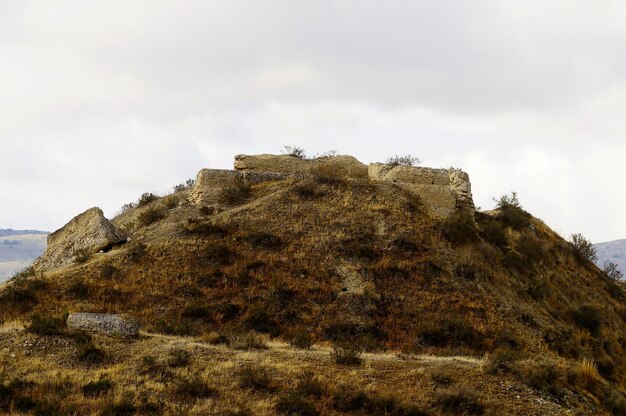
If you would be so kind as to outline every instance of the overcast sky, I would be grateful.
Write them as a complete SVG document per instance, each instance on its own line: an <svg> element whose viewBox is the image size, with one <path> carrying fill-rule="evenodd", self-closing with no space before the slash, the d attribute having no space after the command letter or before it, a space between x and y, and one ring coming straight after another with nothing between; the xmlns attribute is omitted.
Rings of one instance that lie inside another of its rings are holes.
<svg viewBox="0 0 626 416"><path fill-rule="evenodd" d="M566 237L580 231L595 242L626 238L626 226L623 159L626 155L626 4L622 1L554 0L390 1L348 0L283 1L207 0L0 0L0 228L29 228L55 230L89 207L100 206L110 218L144 191L164 193L205 167L228 168L237 153L278 153L284 144L301 146L312 154L332 149L367 162L382 161L389 155L410 153L421 158L424 166L462 168L470 174L477 207L492 208L492 197L516 190L524 207Z"/></svg>

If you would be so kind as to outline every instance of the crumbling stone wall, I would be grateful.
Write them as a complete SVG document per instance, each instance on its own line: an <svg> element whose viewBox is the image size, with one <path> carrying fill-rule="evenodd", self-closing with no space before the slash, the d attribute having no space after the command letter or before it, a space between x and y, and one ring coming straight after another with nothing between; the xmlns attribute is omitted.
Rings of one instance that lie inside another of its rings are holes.
<svg viewBox="0 0 626 416"><path fill-rule="evenodd" d="M33 266L38 270L48 270L64 266L73 263L78 255L96 253L101 250L105 250L116 244L126 242L126 236L119 231L104 215L100 208L94 207L78 215L60 229L48 235L47 240L47 248L43 255L36 260Z"/></svg>
<svg viewBox="0 0 626 416"><path fill-rule="evenodd" d="M189 196L189 201L197 205L211 206L219 203L220 196L225 188L232 186L235 180L241 180L248 185L269 181L282 180L297 176L298 175L275 172L251 171L241 171L210 169L202 169L198 174L194 185Z"/></svg>
<svg viewBox="0 0 626 416"><path fill-rule="evenodd" d="M289 155L277 155L263 154L254 156L246 155L239 155L235 156L234 168L238 171L275 172L287 174L304 175L308 175L318 167L324 165L329 165L340 175L346 178L361 179L366 179L368 170L367 166L351 156L342 155L315 159L303 159Z"/></svg>
<svg viewBox="0 0 626 416"><path fill-rule="evenodd" d="M68 316L66 323L68 328L98 333L110 336L137 337L139 330L139 324L128 316L120 314L107 314L85 313L73 313Z"/></svg>
<svg viewBox="0 0 626 416"><path fill-rule="evenodd" d="M467 207L473 209L474 205L471 190L471 185L468 174L457 169L438 169L400 165L392 165L380 163L371 163L368 169L369 179L375 181L388 181L396 184L419 196L423 202L435 216L446 217L458 208Z"/></svg>
<svg viewBox="0 0 626 416"><path fill-rule="evenodd" d="M220 194L238 178L248 184L293 178L304 178L315 174L315 170L321 167L330 166L337 175L350 179L368 179L374 181L385 181L394 183L419 196L434 216L446 217L458 208L467 207L474 208L469 177L465 172L455 169L441 169L374 163L367 166L351 156L337 156L314 159L303 159L289 155L277 155L264 154L260 155L235 155L234 170L202 169L198 174L195 185L190 195L190 201L196 204L209 206L219 203Z"/></svg>

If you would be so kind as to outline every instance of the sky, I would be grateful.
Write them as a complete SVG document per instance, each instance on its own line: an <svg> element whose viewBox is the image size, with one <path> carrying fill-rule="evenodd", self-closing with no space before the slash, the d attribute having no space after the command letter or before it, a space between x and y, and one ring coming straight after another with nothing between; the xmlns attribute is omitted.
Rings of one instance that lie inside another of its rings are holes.
<svg viewBox="0 0 626 416"><path fill-rule="evenodd" d="M524 208L566 237L579 231L595 242L626 238L626 225L623 159L626 155L626 4L622 1L552 0L387 0L223 0L0 0L0 228L56 230L85 209L99 205L109 218L144 192L166 193L204 167L231 168L234 154L279 153L284 145L299 146L311 154L332 150L353 155L366 164L398 154L419 156L424 166L461 168L470 174L476 206L493 208L493 198L516 190Z"/></svg>

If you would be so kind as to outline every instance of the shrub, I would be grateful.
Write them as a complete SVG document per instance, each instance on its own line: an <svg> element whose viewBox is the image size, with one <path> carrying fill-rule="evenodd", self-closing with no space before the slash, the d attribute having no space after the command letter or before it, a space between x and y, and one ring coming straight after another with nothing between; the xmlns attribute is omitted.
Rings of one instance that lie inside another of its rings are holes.
<svg viewBox="0 0 626 416"><path fill-rule="evenodd" d="M163 205L168 209L172 209L178 206L181 200L181 196L173 194L167 196L163 198Z"/></svg>
<svg viewBox="0 0 626 416"><path fill-rule="evenodd" d="M143 226L147 226L152 224L164 218L165 214L163 213L162 209L154 207L148 207L137 216L139 223Z"/></svg>
<svg viewBox="0 0 626 416"><path fill-rule="evenodd" d="M306 153L304 149L296 146L291 146L285 145L283 146L284 150L282 152L300 159L305 159L306 157Z"/></svg>
<svg viewBox="0 0 626 416"><path fill-rule="evenodd" d="M580 328L588 330L593 336L597 336L604 319L603 318L603 311L597 306L590 304L584 304L570 311L572 317L575 324Z"/></svg>
<svg viewBox="0 0 626 416"><path fill-rule="evenodd" d="M400 165L412 166L420 164L421 160L417 157L408 154L406 155L397 155L387 158L386 163L387 164L395 166Z"/></svg>
<svg viewBox="0 0 626 416"><path fill-rule="evenodd" d="M292 392L287 394L280 396L276 404L276 411L282 414L293 416L317 416L319 413L312 404L306 401L305 398L298 394Z"/></svg>
<svg viewBox="0 0 626 416"><path fill-rule="evenodd" d="M452 373L444 368L436 368L431 374L431 378L434 383L440 386L447 386L451 385L454 381L453 376L452 378Z"/></svg>
<svg viewBox="0 0 626 416"><path fill-rule="evenodd" d="M622 279L623 277L623 273L619 270L619 266L615 263L609 261L605 261L603 265L603 270L606 275L610 279L614 281L618 281Z"/></svg>
<svg viewBox="0 0 626 416"><path fill-rule="evenodd" d="M614 389L609 389L605 394L604 402L604 406L612 412L615 416L626 414L626 397L621 393Z"/></svg>
<svg viewBox="0 0 626 416"><path fill-rule="evenodd" d="M31 323L28 328L28 331L35 334L47 336L52 335L59 335L64 333L66 329L65 321L60 318L36 314L31 317Z"/></svg>
<svg viewBox="0 0 626 416"><path fill-rule="evenodd" d="M191 361L191 354L187 351L183 349L179 348L174 348L169 351L167 363L169 367L177 368L180 367L185 367L189 365Z"/></svg>
<svg viewBox="0 0 626 416"><path fill-rule="evenodd" d="M173 186L174 193L175 192L180 192L189 189L193 188L195 185L195 179L189 178L183 183Z"/></svg>
<svg viewBox="0 0 626 416"><path fill-rule="evenodd" d="M112 278L119 273L118 269L112 265L108 264L105 264L100 271L100 277L101 279L108 280Z"/></svg>
<svg viewBox="0 0 626 416"><path fill-rule="evenodd" d="M324 389L322 385L317 381L313 372L309 371L305 371L299 378L298 384L295 386L294 392L299 395L306 398L320 398L324 393Z"/></svg>
<svg viewBox="0 0 626 416"><path fill-rule="evenodd" d="M500 349L495 352L489 356L485 363L484 371L490 374L496 374L514 372L514 364L521 358L521 354L519 352L508 349Z"/></svg>
<svg viewBox="0 0 626 416"><path fill-rule="evenodd" d="M442 390L437 393L436 402L436 406L441 410L448 413L458 415L484 415L486 408L484 402L480 399L480 395L474 390L467 386L460 385L462 386L455 386L448 389Z"/></svg>
<svg viewBox="0 0 626 416"><path fill-rule="evenodd" d="M302 349L306 349L310 348L313 344L314 340L310 332L304 328L299 328L288 331L284 336L285 339L291 346Z"/></svg>
<svg viewBox="0 0 626 416"><path fill-rule="evenodd" d="M573 249L576 256L580 259L585 259L591 262L595 262L598 258L597 255L596 250L592 243L588 240L580 233L576 233L571 235L570 239L570 243Z"/></svg>
<svg viewBox="0 0 626 416"><path fill-rule="evenodd" d="M520 361L516 366L516 370L522 378L529 386L539 390L543 390L553 394L555 394L563 388L566 376L564 369L555 362L548 359L541 359L536 361L530 360Z"/></svg>
<svg viewBox="0 0 626 416"><path fill-rule="evenodd" d="M250 364L247 364L242 366L238 372L239 383L240 387L245 388L262 391L273 391L272 378L268 370L262 367Z"/></svg>
<svg viewBox="0 0 626 416"><path fill-rule="evenodd" d="M209 264L216 265L226 265L231 263L233 258L233 253L224 243L211 241L207 245L205 249L205 259Z"/></svg>
<svg viewBox="0 0 626 416"><path fill-rule="evenodd" d="M163 319L159 319L153 326L153 330L158 333L169 335L182 336L191 336L196 334L196 330L190 323L182 320L176 320L170 321Z"/></svg>
<svg viewBox="0 0 626 416"><path fill-rule="evenodd" d="M251 189L248 183L244 180L242 176L236 174L233 178L232 183L221 191L219 198L219 202L223 204L230 205L237 205L242 203L249 198L251 193Z"/></svg>
<svg viewBox="0 0 626 416"><path fill-rule="evenodd" d="M474 241L478 238L479 230L474 218L473 212L469 208L464 208L449 216L446 220L444 226L444 234L448 240L455 243L462 244Z"/></svg>
<svg viewBox="0 0 626 416"><path fill-rule="evenodd" d="M219 237L223 237L227 235L228 231L224 228L218 225L208 222L203 221L198 219L192 218L187 221L182 227L185 233L191 235L196 235L206 237L216 236Z"/></svg>
<svg viewBox="0 0 626 416"><path fill-rule="evenodd" d="M308 180L306 180L297 184L292 188L294 193L301 198L307 200L311 200L319 197L324 194L318 189L316 182Z"/></svg>
<svg viewBox="0 0 626 416"><path fill-rule="evenodd" d="M105 355L104 351L95 346L92 336L88 333L84 331L78 331L73 334L73 338L77 348L77 356L78 360L86 364L96 364L104 361Z"/></svg>
<svg viewBox="0 0 626 416"><path fill-rule="evenodd" d="M493 220L488 220L481 225L482 231L482 235L485 240L491 244L501 249L505 249L508 244L508 239L506 229L499 221Z"/></svg>
<svg viewBox="0 0 626 416"><path fill-rule="evenodd" d="M152 193L143 193L139 198L137 203L137 207L141 207L145 206L154 201L155 201L160 198L156 195Z"/></svg>
<svg viewBox="0 0 626 416"><path fill-rule="evenodd" d="M484 346L482 338L482 334L478 333L468 320L457 318L446 318L438 322L424 321L417 329L417 333L418 343L426 346L441 347L466 347L476 349L482 349Z"/></svg>
<svg viewBox="0 0 626 416"><path fill-rule="evenodd" d="M360 366L362 363L361 355L363 351L357 347L348 343L336 343L333 347L331 352L331 356L333 360L336 364L348 366Z"/></svg>
<svg viewBox="0 0 626 416"><path fill-rule="evenodd" d="M497 207L500 213L500 217L506 224L515 229L520 230L529 226L531 215L524 211L520 203L516 192L511 192L511 195L504 195L497 199L496 198Z"/></svg>
<svg viewBox="0 0 626 416"><path fill-rule="evenodd" d="M524 233L519 239L516 244L516 250L521 254L522 254L528 263L531 264L539 263L544 260L546 256L544 244L537 237L530 233Z"/></svg>
<svg viewBox="0 0 626 416"><path fill-rule="evenodd" d="M209 386L200 378L196 376L196 377L189 379L185 378L178 380L175 384L174 390L173 392L175 397L180 400L191 401L198 399L205 399L211 397L215 397L217 394L217 390Z"/></svg>
<svg viewBox="0 0 626 416"><path fill-rule="evenodd" d="M364 391L356 389L347 385L339 385L333 396L333 408L338 411L343 412L353 412L364 408L368 400L368 396Z"/></svg>
<svg viewBox="0 0 626 416"><path fill-rule="evenodd" d="M279 335L277 324L274 318L274 315L263 309L259 306L255 306L250 309L243 321L243 323L247 329L261 333L266 333L273 337Z"/></svg>
<svg viewBox="0 0 626 416"><path fill-rule="evenodd" d="M181 317L185 318L202 320L205 319L210 318L211 313L209 308L205 305L200 303L195 302L185 306L181 313Z"/></svg>
<svg viewBox="0 0 626 416"><path fill-rule="evenodd" d="M259 334L253 331L250 331L246 333L234 336L230 342L230 347L234 349L241 350L260 350L268 348L266 338Z"/></svg>
<svg viewBox="0 0 626 416"><path fill-rule="evenodd" d="M108 379L101 379L99 380L90 382L82 386L81 389L83 393L86 397L94 398L103 395L113 389L113 383Z"/></svg>
<svg viewBox="0 0 626 416"><path fill-rule="evenodd" d="M81 279L75 279L70 285L67 291L69 295L76 299L86 299L89 295L89 291L90 289L88 284Z"/></svg>
<svg viewBox="0 0 626 416"><path fill-rule="evenodd" d="M250 244L259 249L275 250L280 249L283 243L280 238L270 233L266 232L254 232L245 237L245 240Z"/></svg>

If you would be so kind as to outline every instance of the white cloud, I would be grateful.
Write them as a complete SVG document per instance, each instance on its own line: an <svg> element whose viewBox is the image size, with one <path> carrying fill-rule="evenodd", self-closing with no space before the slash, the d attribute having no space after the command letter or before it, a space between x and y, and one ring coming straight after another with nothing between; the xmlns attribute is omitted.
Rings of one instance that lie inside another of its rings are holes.
<svg viewBox="0 0 626 416"><path fill-rule="evenodd" d="M101 205L109 215L144 191L164 191L206 166L229 167L234 153L278 152L283 144L298 144L313 153L334 148L369 162L397 153L414 153L428 165L464 167L472 176L477 204L488 208L492 197L516 189L526 207L566 235L580 230L596 241L626 237L626 221L619 212L626 198L619 193L626 126L622 113L626 103L626 6L621 2L483 0L471 2L397 0L391 2L344 0L297 2L289 0L186 1L156 0L120 1L28 0L0 4L0 187L12 202L0 206L0 226L54 229L90 205Z"/></svg>

